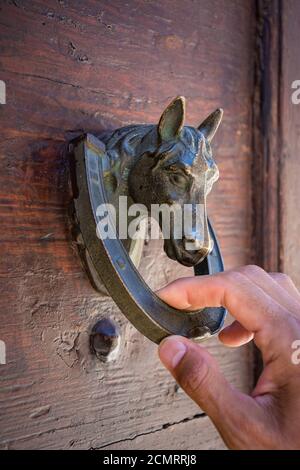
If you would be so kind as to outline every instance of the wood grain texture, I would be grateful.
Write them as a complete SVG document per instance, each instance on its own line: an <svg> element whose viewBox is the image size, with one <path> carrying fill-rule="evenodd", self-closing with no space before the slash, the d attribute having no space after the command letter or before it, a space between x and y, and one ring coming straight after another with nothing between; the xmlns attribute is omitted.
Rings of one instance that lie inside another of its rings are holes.
<svg viewBox="0 0 300 470"><path fill-rule="evenodd" d="M268 271L278 271L280 267L280 246L281 216L280 212L281 148L280 112L281 102L280 96L281 76L281 59L282 55L281 44L281 0L257 0L256 47L255 80L253 107L254 124L253 129L253 142L254 154L252 170L253 188L253 261Z"/></svg>
<svg viewBox="0 0 300 470"><path fill-rule="evenodd" d="M280 253L281 235L281 157L282 139L280 123L281 105L280 89L281 85L282 57L281 39L282 30L281 26L282 4L281 0L256 0L256 19L255 78L253 100L253 142L252 177L252 254L253 262L269 272L280 271L281 267ZM261 356L258 350L254 346L254 375L255 381L260 375L263 365Z"/></svg>
<svg viewBox="0 0 300 470"><path fill-rule="evenodd" d="M183 451L187 449L192 450L223 450L227 448L218 434L217 434L213 425L207 416L200 416L195 418L189 419L179 423L166 425L162 428L148 434L141 435L134 438L111 444L100 448L104 450L138 450L149 449L164 450L166 447L166 443L169 443L168 449ZM201 439L198 438L200 433Z"/></svg>
<svg viewBox="0 0 300 470"><path fill-rule="evenodd" d="M282 57L281 80L281 118L280 123L281 127L282 143L281 155L282 163L281 186L281 264L283 271L290 275L297 286L300 290L300 266L299 245L300 223L299 209L300 193L299 177L300 173L300 105L296 105L292 103L292 94L295 90L291 88L293 82L300 79L299 34L300 3L295 0L287 0L282 3L283 12L282 15Z"/></svg>
<svg viewBox="0 0 300 470"><path fill-rule="evenodd" d="M282 270L290 275L300 288L300 267L298 254L300 223L298 212L300 193L298 180L300 171L299 149L300 127L300 106L292 103L292 83L299 78L300 63L298 49L298 21L300 13L300 5L298 1L266 0L258 0L258 6L256 79L254 109L254 145L256 157L253 163L253 204L254 256L255 262L269 271Z"/></svg>
<svg viewBox="0 0 300 470"><path fill-rule="evenodd" d="M200 411L178 388L157 360L156 347L132 328L111 300L96 293L91 287L83 270L69 230L68 207L72 197L64 142L83 131L95 132L137 122L153 123L157 121L164 106L177 94L186 95L188 123L196 125L214 109L221 105L225 110L225 119L214 141L214 152L221 176L209 199L209 211L220 241L226 265L230 267L249 262L251 254L251 101L253 89L253 37L254 1L148 1L36 1L1 1L0 13L1 35L0 77L7 84L7 105L0 107L0 209L1 225L0 294L1 338L6 342L8 364L1 368L0 440L2 448L84 448L108 446L121 447L130 440L139 447L138 436L148 434L147 445L192 448L197 445L196 438L183 440L179 429L185 429L192 437L194 418ZM122 337L121 354L114 363L104 364L98 362L89 354L88 335L96 319L111 315L120 325ZM249 349L227 350L214 339L206 344L216 357L229 380L244 391L251 386L252 361ZM150 243L145 249L142 271L154 289L186 272L164 256L158 244ZM217 436L202 418L197 420L199 446L220 446Z"/></svg>

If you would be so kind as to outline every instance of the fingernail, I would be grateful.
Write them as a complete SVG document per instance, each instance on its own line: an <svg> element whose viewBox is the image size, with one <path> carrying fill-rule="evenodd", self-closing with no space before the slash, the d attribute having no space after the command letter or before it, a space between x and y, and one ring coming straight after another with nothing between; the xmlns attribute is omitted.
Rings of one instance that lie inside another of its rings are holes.
<svg viewBox="0 0 300 470"><path fill-rule="evenodd" d="M170 337L163 340L159 347L159 356L163 364L169 369L175 369L180 362L183 358L187 351L187 347L185 343L184 343L179 339L175 337Z"/></svg>

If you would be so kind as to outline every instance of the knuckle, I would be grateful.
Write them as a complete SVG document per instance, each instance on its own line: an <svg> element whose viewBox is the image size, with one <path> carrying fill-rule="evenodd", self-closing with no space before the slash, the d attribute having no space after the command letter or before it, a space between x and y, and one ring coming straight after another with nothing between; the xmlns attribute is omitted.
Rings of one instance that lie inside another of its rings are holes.
<svg viewBox="0 0 300 470"><path fill-rule="evenodd" d="M291 282L291 280L289 276L287 274L283 273L275 272L277 273L272 273L270 274L273 279L279 283L287 284Z"/></svg>
<svg viewBox="0 0 300 470"><path fill-rule="evenodd" d="M228 282L230 284L238 284L245 281L241 273L237 270L230 270L228 271L227 271L225 276L224 277Z"/></svg>
<svg viewBox="0 0 300 470"><path fill-rule="evenodd" d="M246 275L253 275L255 276L260 275L265 272L262 268L258 266L253 264L250 264L239 268L239 272Z"/></svg>

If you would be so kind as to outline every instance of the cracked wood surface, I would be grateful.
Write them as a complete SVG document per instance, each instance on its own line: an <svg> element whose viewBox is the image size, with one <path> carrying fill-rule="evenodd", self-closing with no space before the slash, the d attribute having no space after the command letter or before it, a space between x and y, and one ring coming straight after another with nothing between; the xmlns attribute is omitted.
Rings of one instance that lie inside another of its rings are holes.
<svg viewBox="0 0 300 470"><path fill-rule="evenodd" d="M252 66L254 1L153 1L109 2L88 0L84 2L28 1L15 0L0 2L1 46L0 67L2 80L7 83L7 105L0 107L1 132L0 153L1 170L0 179L1 248L0 271L1 337L7 344L7 366L1 366L0 441L3 448L39 449L72 448L221 448L223 444L206 416L196 417L200 411L182 392L159 363L155 346L131 327L111 300L94 292L82 268L70 232L68 211L71 195L65 145L66 140L84 131L95 132L137 122L153 123L157 121L164 106L177 94L186 95L188 123L196 125L217 106L225 108L225 117L214 143L214 152L221 176L209 199L209 211L218 235L227 268L249 262L251 251L250 191ZM120 324L122 338L121 351L117 361L107 364L98 363L89 353L88 334L95 321L107 314ZM211 353L215 355L228 379L242 390L249 390L252 382L252 358L250 349L227 350L214 339L206 343ZM169 281L191 272L164 257L160 242L150 242L145 248L141 271L150 286L156 289Z"/></svg>
<svg viewBox="0 0 300 470"><path fill-rule="evenodd" d="M132 449L136 450L151 449L162 450L166 449L166 442L169 450L205 450L226 449L226 446L216 432L214 427L208 417L204 415L200 415L195 422L193 418L174 423L165 425L159 429L135 436L133 438L115 442L100 447L99 450L125 450ZM201 439L198 438L201 434Z"/></svg>

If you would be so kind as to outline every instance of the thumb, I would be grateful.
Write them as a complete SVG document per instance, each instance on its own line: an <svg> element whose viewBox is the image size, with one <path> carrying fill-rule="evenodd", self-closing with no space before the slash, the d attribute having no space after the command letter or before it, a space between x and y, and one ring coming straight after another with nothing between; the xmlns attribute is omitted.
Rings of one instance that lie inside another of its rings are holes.
<svg viewBox="0 0 300 470"><path fill-rule="evenodd" d="M201 408L212 420L226 443L230 447L243 447L242 443L243 437L241 433L241 428L246 427L250 432L252 418L261 418L257 403L250 397L234 389L227 381L220 371L216 361L203 347L185 338L178 336L170 336L161 342L159 348L159 355L160 359L165 366L172 374L181 387ZM245 438L249 438L249 433ZM238 440L239 444L235 441Z"/></svg>

